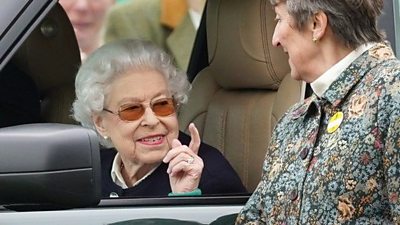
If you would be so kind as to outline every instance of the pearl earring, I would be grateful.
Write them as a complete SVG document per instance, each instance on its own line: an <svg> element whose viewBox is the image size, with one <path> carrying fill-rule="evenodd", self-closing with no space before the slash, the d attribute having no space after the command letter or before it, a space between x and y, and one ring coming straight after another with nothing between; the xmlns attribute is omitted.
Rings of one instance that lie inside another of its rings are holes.
<svg viewBox="0 0 400 225"><path fill-rule="evenodd" d="M107 136L103 136L103 137L106 141L109 137Z"/></svg>

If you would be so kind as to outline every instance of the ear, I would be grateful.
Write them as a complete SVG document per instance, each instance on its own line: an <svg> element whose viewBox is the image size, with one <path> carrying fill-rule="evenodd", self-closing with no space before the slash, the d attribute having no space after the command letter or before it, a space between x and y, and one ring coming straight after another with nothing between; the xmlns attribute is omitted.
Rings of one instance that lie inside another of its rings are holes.
<svg viewBox="0 0 400 225"><path fill-rule="evenodd" d="M109 135L108 134L107 130L104 125L104 120L102 116L98 114L93 114L92 116L92 120L98 133L102 136L104 137Z"/></svg>
<svg viewBox="0 0 400 225"><path fill-rule="evenodd" d="M319 40L323 38L327 30L328 22L328 18L326 14L322 11L318 11L320 12L315 13L312 18L312 31L313 39L315 40Z"/></svg>

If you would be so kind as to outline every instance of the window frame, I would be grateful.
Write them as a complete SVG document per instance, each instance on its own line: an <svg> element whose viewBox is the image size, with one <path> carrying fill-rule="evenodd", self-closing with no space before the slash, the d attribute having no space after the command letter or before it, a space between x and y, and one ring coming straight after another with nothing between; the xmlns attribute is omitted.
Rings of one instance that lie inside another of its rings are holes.
<svg viewBox="0 0 400 225"><path fill-rule="evenodd" d="M393 17L394 23L395 43L395 51L397 56L399 57L400 55L400 1L398 0L393 0L393 11L394 19Z"/></svg>

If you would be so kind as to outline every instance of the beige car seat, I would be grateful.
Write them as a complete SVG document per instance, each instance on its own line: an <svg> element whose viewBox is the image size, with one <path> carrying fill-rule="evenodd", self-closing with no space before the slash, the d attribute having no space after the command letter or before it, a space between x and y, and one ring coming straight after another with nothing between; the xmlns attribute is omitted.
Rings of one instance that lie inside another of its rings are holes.
<svg viewBox="0 0 400 225"><path fill-rule="evenodd" d="M68 123L74 123L70 111L75 95L74 87L75 75L81 63L79 49L72 25L62 7L57 3L42 21L32 32L14 55L12 60L21 70L32 77L39 91L41 104L41 118L43 122Z"/></svg>
<svg viewBox="0 0 400 225"><path fill-rule="evenodd" d="M275 14L268 0L208 0L207 5L207 38L209 58L209 66L204 69L197 75L192 84L193 88L190 94L188 103L181 107L179 117L180 128L188 133L187 126L193 121L199 130L203 141L219 149L231 163L249 191L253 191L261 178L261 170L269 140L274 127L279 119L290 106L302 99L302 84L292 79L289 74L288 58L281 49L272 46L272 37L275 25L274 19Z"/></svg>

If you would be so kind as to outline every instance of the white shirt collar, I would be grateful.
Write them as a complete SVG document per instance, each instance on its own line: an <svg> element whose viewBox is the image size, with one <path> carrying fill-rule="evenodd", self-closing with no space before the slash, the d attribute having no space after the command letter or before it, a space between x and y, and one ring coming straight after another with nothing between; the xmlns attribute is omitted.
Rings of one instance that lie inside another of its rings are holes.
<svg viewBox="0 0 400 225"><path fill-rule="evenodd" d="M329 87L340 75L348 66L362 54L374 45L376 43L368 43L360 46L351 52L345 57L337 63L334 65L324 73L313 82L310 84L315 94L320 98L323 94Z"/></svg>
<svg viewBox="0 0 400 225"><path fill-rule="evenodd" d="M114 158L111 170L111 177L114 183L124 189L127 189L128 187L122 175L121 170L122 161L119 153L117 153ZM157 166L150 171L144 176L133 184L132 187L136 186L137 185L155 171L155 169L159 166Z"/></svg>

